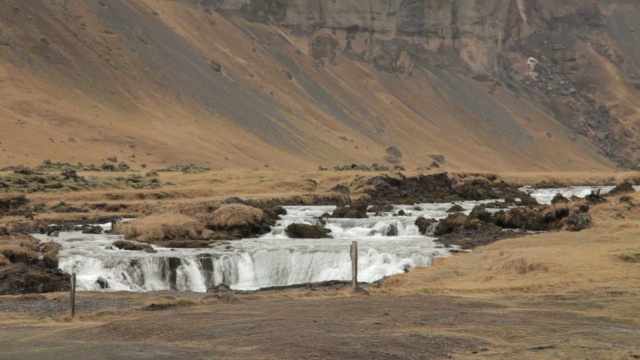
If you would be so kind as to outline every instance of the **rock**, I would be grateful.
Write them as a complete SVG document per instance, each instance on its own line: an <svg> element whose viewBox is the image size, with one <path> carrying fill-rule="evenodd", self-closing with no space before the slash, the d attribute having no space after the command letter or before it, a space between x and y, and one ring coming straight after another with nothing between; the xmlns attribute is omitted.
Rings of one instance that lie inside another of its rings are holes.
<svg viewBox="0 0 640 360"><path fill-rule="evenodd" d="M607 195L608 196L615 196L623 194L631 193L635 192L635 189L634 189L632 184L626 181L620 184L619 184L612 189Z"/></svg>
<svg viewBox="0 0 640 360"><path fill-rule="evenodd" d="M492 221L492 216L493 216L490 212L486 210L486 206L481 204L480 205L476 205L472 210L469 215L469 219L477 219L484 222L488 222L487 223Z"/></svg>
<svg viewBox="0 0 640 360"><path fill-rule="evenodd" d="M126 171L130 170L130 166L124 162L120 162L122 163L119 163L118 168L120 171Z"/></svg>
<svg viewBox="0 0 640 360"><path fill-rule="evenodd" d="M221 203L226 204L245 204L245 202L241 199L238 197L231 197L226 199Z"/></svg>
<svg viewBox="0 0 640 360"><path fill-rule="evenodd" d="M72 205L70 205L64 202L61 202L56 205L55 205L51 208L54 212L59 213L85 213L89 212L89 209L77 207Z"/></svg>
<svg viewBox="0 0 640 360"><path fill-rule="evenodd" d="M390 224L392 225L389 225L385 232L384 236L397 236L398 234L398 229L396 225L394 224Z"/></svg>
<svg viewBox="0 0 640 360"><path fill-rule="evenodd" d="M207 293L211 293L218 294L233 292L229 285L223 283L216 285L212 286L207 289Z"/></svg>
<svg viewBox="0 0 640 360"><path fill-rule="evenodd" d="M99 286L101 289L105 289L109 288L109 284L107 280L102 277L99 277L96 281L96 282Z"/></svg>
<svg viewBox="0 0 640 360"><path fill-rule="evenodd" d="M58 269L59 265L59 261L57 257L58 256L44 255L42 259L43 266L49 269Z"/></svg>
<svg viewBox="0 0 640 360"><path fill-rule="evenodd" d="M212 230L217 231L225 230L235 232L242 237L250 237L264 233L269 231L271 226L275 223L275 219L269 219L265 216L265 212L261 209L243 204L224 204L214 211L210 222L207 227Z"/></svg>
<svg viewBox="0 0 640 360"><path fill-rule="evenodd" d="M31 293L41 293L61 291L68 291L70 287L70 276L57 269L46 269L37 265L33 265L29 266L22 263L18 263L0 268L0 295L11 295Z"/></svg>
<svg viewBox="0 0 640 360"><path fill-rule="evenodd" d="M368 212L376 213L391 212L393 211L393 206L388 204L383 204L385 205L375 205L368 208L367 211Z"/></svg>
<svg viewBox="0 0 640 360"><path fill-rule="evenodd" d="M211 69L215 71L216 72L220 73L222 69L222 66L217 62L211 59L210 64Z"/></svg>
<svg viewBox="0 0 640 360"><path fill-rule="evenodd" d="M24 194L0 194L0 216L10 216L14 215L21 210L27 207L29 201Z"/></svg>
<svg viewBox="0 0 640 360"><path fill-rule="evenodd" d="M155 251L149 244L142 244L124 240L118 240L113 243L112 246L121 250L132 251L142 251L149 252L148 249Z"/></svg>
<svg viewBox="0 0 640 360"><path fill-rule="evenodd" d="M291 224L285 229L285 233L291 238L302 239L313 239L328 238L332 238L329 230L317 225L299 224Z"/></svg>
<svg viewBox="0 0 640 360"><path fill-rule="evenodd" d="M357 201L347 206L338 206L333 212L331 216L333 218L368 218L367 212L368 204L363 201Z"/></svg>
<svg viewBox="0 0 640 360"><path fill-rule="evenodd" d="M97 226L84 226L82 230L82 233L85 234L102 234L103 230L102 227L95 225Z"/></svg>
<svg viewBox="0 0 640 360"><path fill-rule="evenodd" d="M430 157L430 158L439 164L444 164L446 160L445 156L441 154L433 154L428 156Z"/></svg>
<svg viewBox="0 0 640 360"><path fill-rule="evenodd" d="M445 211L448 213L459 212L463 212L464 210L464 208L458 204L456 204L447 210Z"/></svg>
<svg viewBox="0 0 640 360"><path fill-rule="evenodd" d="M461 213L453 213L448 215L445 219L440 220L436 226L434 234L435 236L439 236L459 231L463 229L468 217Z"/></svg>
<svg viewBox="0 0 640 360"><path fill-rule="evenodd" d="M438 222L434 219L427 219L424 217L418 217L415 222L414 224L418 227L420 234L425 235L426 235L433 224L437 223Z"/></svg>
<svg viewBox="0 0 640 360"><path fill-rule="evenodd" d="M397 158L402 158L402 154L398 148L394 146L391 146L387 148L386 151L387 154Z"/></svg>
<svg viewBox="0 0 640 360"><path fill-rule="evenodd" d="M6 224L5 227L7 234L24 234L37 233L46 234L49 228L48 224L41 220L31 220L29 221L11 221Z"/></svg>
<svg viewBox="0 0 640 360"><path fill-rule="evenodd" d="M603 203L601 202L606 202L606 199L600 194L600 190L596 190L598 191L593 191L583 199L592 204Z"/></svg>
<svg viewBox="0 0 640 360"><path fill-rule="evenodd" d="M562 203L566 203L565 204L569 202L569 200L560 193L557 193L553 198L551 201L552 204Z"/></svg>
<svg viewBox="0 0 640 360"><path fill-rule="evenodd" d="M573 213L566 219L567 230L572 231L580 231L591 227L592 223L592 218L590 214L584 213Z"/></svg>

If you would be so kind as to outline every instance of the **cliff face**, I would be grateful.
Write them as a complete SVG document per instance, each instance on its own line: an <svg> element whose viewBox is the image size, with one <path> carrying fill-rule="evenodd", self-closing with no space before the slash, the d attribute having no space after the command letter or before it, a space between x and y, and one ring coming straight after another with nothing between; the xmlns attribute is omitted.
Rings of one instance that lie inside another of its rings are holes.
<svg viewBox="0 0 640 360"><path fill-rule="evenodd" d="M70 6L63 0L33 1L5 0L0 7L0 80L7 91L0 99L0 119L5 123L0 139L0 164L39 162L48 156L54 160L95 162L112 154L145 163L196 161L216 166L254 166L291 167L398 161L409 167L427 166L444 154L446 168L475 170L601 170L613 166L609 159L626 166L635 167L638 159L640 72L640 5L636 1L502 0L83 0ZM391 145L401 150L400 158L384 152Z"/></svg>
<svg viewBox="0 0 640 360"><path fill-rule="evenodd" d="M637 91L640 86L640 36L635 32L640 25L640 4L634 1L512 0L365 0L361 1L305 0L258 1L252 0L225 0L211 5L218 10L239 12L249 19L275 22L309 37L309 55L321 63L335 63L338 56L371 64L378 70L407 76L430 65L464 74L480 81L502 84L521 90L534 97L560 122L591 141L605 154L627 167L637 167L638 146L636 124L639 119L637 107L624 99L640 98ZM601 92L603 86L624 87L625 94L613 99L610 94ZM611 78L612 66L621 72L621 77Z"/></svg>

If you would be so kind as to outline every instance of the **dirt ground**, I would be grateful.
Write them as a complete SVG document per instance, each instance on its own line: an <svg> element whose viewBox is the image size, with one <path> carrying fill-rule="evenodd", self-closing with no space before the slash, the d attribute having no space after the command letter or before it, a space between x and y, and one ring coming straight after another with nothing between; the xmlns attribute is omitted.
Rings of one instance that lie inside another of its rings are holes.
<svg viewBox="0 0 640 360"><path fill-rule="evenodd" d="M158 311L132 310L111 312L79 318L70 322L47 320L28 320L24 317L4 318L0 334L0 359L185 359L240 358L293 359L308 358L461 359L640 359L640 321L636 318L620 318L596 315L598 310L630 303L638 294L622 294L595 297L567 294L502 296L478 300L455 296L417 294L413 295L342 296L331 298L285 298L242 300L234 304L220 303L172 308Z"/></svg>

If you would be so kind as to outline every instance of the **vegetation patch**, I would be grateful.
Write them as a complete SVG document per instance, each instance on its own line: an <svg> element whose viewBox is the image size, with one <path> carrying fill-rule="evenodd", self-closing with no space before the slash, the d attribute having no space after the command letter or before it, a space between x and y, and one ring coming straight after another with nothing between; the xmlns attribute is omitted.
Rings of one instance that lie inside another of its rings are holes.
<svg viewBox="0 0 640 360"><path fill-rule="evenodd" d="M640 253L634 253L630 254L626 254L620 255L620 259L623 261L631 263L640 263Z"/></svg>

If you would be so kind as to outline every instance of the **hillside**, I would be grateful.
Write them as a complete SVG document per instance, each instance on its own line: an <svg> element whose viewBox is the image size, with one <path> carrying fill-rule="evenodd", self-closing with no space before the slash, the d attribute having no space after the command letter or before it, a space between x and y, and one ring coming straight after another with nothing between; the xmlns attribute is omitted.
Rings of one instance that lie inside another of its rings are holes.
<svg viewBox="0 0 640 360"><path fill-rule="evenodd" d="M98 164L113 155L135 167L194 162L217 168L268 166L275 169L308 169L352 163L400 163L409 168L430 166L435 155L444 155L444 169L502 171L605 171L619 165L635 167L639 158L640 104L640 5L635 1L474 0L416 1L385 0L351 1L254 0L200 1L136 0L32 1L4 0L0 5L0 167L22 163L32 165L46 160ZM389 155L385 149L395 145L402 154Z"/></svg>

